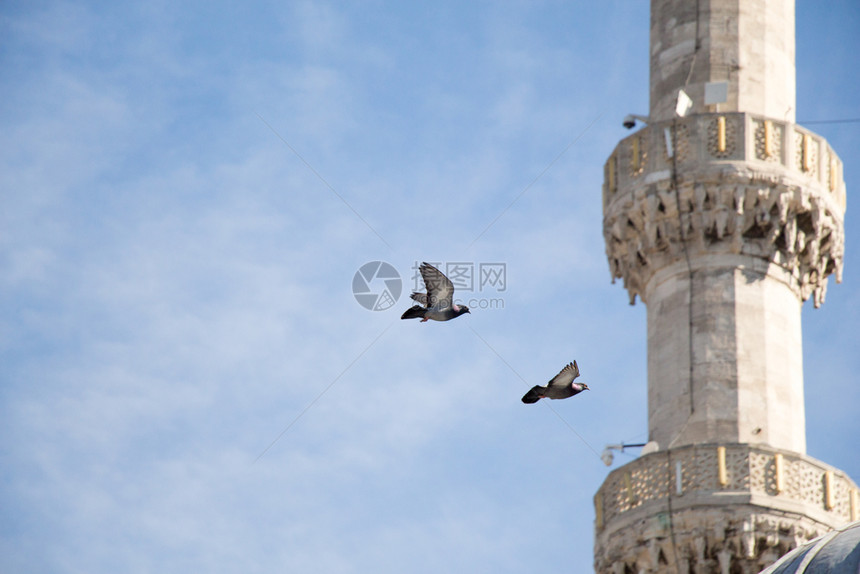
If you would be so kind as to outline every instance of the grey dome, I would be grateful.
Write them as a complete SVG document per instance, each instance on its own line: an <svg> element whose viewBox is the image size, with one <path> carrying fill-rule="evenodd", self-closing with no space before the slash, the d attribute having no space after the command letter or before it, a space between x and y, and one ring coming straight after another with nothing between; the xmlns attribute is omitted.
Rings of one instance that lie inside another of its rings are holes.
<svg viewBox="0 0 860 574"><path fill-rule="evenodd" d="M860 574L860 522L854 522L815 539L797 548L784 556L774 564L764 570L759 574Z"/></svg>

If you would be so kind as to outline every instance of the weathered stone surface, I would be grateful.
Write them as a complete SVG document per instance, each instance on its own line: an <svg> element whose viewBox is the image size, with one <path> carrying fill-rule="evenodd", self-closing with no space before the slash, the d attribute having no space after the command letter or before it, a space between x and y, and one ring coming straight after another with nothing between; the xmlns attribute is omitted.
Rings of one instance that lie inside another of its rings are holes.
<svg viewBox="0 0 860 574"><path fill-rule="evenodd" d="M692 113L715 111L704 104L704 85L709 82L728 82L728 101L719 105L719 112L745 111L790 121L795 118L795 41L794 2L789 0L713 0L702 2L692 2L684 0L651 0L651 55L650 59L651 85L651 119L656 122L670 119L674 116L675 96L678 88L684 86L694 102Z"/></svg>

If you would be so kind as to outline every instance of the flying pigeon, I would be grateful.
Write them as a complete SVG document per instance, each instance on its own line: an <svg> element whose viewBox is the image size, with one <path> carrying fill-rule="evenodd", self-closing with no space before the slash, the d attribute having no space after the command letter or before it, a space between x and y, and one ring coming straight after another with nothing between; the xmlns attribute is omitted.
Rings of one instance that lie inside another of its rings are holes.
<svg viewBox="0 0 860 574"><path fill-rule="evenodd" d="M548 382L546 386L535 386L522 397L522 402L527 404L536 403L540 398L561 399L570 397L590 388L584 383L573 382L580 374L576 360L566 366L552 379Z"/></svg>
<svg viewBox="0 0 860 574"><path fill-rule="evenodd" d="M404 312L400 319L421 318L421 322L425 322L431 319L437 321L447 321L470 312L467 306L454 304L453 299L454 287L452 283L445 275L432 265L425 262L419 267L426 289L427 293L413 293L409 296L418 303Z"/></svg>

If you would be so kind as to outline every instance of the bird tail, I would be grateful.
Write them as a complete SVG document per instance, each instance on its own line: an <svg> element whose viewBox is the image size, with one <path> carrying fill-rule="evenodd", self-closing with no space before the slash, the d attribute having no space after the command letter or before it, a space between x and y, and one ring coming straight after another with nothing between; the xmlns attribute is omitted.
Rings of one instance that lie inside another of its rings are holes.
<svg viewBox="0 0 860 574"><path fill-rule="evenodd" d="M419 305L414 305L414 306L406 310L401 317L401 319L423 318L426 308Z"/></svg>
<svg viewBox="0 0 860 574"><path fill-rule="evenodd" d="M522 398L522 402L528 404L536 403L540 398L544 398L542 392L546 388L539 386L535 386L527 392Z"/></svg>
<svg viewBox="0 0 860 574"><path fill-rule="evenodd" d="M413 300L422 305L428 305L428 294L424 293L413 292L410 296Z"/></svg>

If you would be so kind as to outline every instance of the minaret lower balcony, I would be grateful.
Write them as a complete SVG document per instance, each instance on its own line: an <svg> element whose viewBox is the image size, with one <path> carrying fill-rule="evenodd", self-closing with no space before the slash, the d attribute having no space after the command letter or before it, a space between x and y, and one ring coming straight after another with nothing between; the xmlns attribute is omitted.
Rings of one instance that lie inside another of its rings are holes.
<svg viewBox="0 0 860 574"><path fill-rule="evenodd" d="M807 456L761 445L735 444L698 444L644 455L610 473L594 498L596 517L596 572L667 572L666 563L687 564L680 571L715 571L706 565L724 561L750 564L757 571L791 549L831 529L860 519L860 493L856 484L841 471Z"/></svg>
<svg viewBox="0 0 860 574"><path fill-rule="evenodd" d="M620 141L606 163L603 190L604 232L612 279L623 278L632 305L637 295L644 300L645 285L656 270L691 256L718 253L750 255L779 265L794 275L801 301L813 296L816 308L824 299L828 275L834 274L840 282L844 248L843 217L847 201L841 161L824 138L792 123L741 113L695 115L648 126Z"/></svg>

